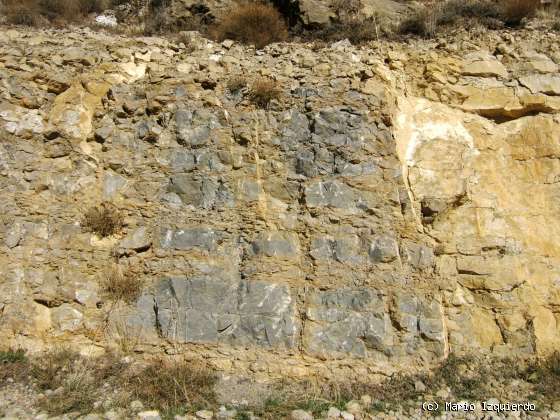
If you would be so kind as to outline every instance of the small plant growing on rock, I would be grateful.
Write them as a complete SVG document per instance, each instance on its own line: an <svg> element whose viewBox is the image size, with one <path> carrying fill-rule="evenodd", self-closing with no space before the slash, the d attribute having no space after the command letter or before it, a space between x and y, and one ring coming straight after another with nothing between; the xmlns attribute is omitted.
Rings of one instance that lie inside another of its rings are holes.
<svg viewBox="0 0 560 420"><path fill-rule="evenodd" d="M122 228L124 221L122 214L119 211L112 203L104 202L95 207L91 207L84 215L81 224L86 231L92 232L102 237L106 237L115 234Z"/></svg>
<svg viewBox="0 0 560 420"><path fill-rule="evenodd" d="M252 102L259 107L263 108L267 108L272 100L276 100L280 98L281 94L281 91L278 86L277 82L272 79L266 78L262 78L256 80L252 85L250 90L249 97Z"/></svg>
<svg viewBox="0 0 560 420"><path fill-rule="evenodd" d="M22 349L18 349L16 350L12 350L0 351L0 364L12 363L21 362L25 361L26 359L25 351Z"/></svg>
<svg viewBox="0 0 560 420"><path fill-rule="evenodd" d="M107 297L114 301L123 301L129 303L135 301L140 296L143 286L143 282L139 276L130 268L124 268L117 264L112 264L110 268L105 271L101 282L101 286L103 291Z"/></svg>
<svg viewBox="0 0 560 420"><path fill-rule="evenodd" d="M285 40L288 35L287 26L279 12L271 4L251 2L239 5L222 19L220 23L213 30L215 37L220 41L228 39L239 41L246 44L253 44L258 50L271 43Z"/></svg>
<svg viewBox="0 0 560 420"><path fill-rule="evenodd" d="M235 94L239 92L247 86L247 81L245 77L241 76L232 76L227 82L227 89L230 93Z"/></svg>

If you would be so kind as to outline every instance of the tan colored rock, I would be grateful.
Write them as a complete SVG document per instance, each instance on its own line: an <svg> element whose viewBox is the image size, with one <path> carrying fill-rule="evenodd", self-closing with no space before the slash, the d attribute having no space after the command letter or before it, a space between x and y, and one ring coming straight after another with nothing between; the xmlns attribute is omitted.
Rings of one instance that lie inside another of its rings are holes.
<svg viewBox="0 0 560 420"><path fill-rule="evenodd" d="M430 200L436 198L445 204L434 207L437 214L425 227L440 243L445 244L446 253L457 253L457 280L464 287L478 292L480 301L498 310L512 308L529 314L534 319L537 352L548 354L554 345L560 344L560 331L547 308L551 298L538 291L550 287L557 274L553 267L540 262L540 258L559 258L560 250L554 239L560 234L560 228L551 218L559 205L556 199L560 194L558 186L549 180L560 175L560 166L550 162L560 155L559 142L552 140L560 136L560 125L553 117L543 115L521 118L502 124L495 124L483 118L463 113L440 104L429 103L422 99L401 99L395 125L397 148L410 189L410 196L419 207L432 206ZM477 305L471 305L473 328L468 334L474 334L482 347L489 347L501 343L501 335L495 319ZM463 320L457 324L465 332L472 328ZM467 300L456 295L455 304L468 305ZM510 297L506 302L494 293L507 293ZM501 250L499 259L494 250Z"/></svg>
<svg viewBox="0 0 560 420"><path fill-rule="evenodd" d="M331 9L328 4L322 1L318 0L299 0L299 8L302 14L303 21L307 24L316 24L323 25L329 23L331 19L335 17L335 13Z"/></svg>
<svg viewBox="0 0 560 420"><path fill-rule="evenodd" d="M479 54L474 54L476 55L467 56L461 72L464 75L486 77L491 77L508 78L508 72L504 65L495 58L491 56L486 56Z"/></svg>
<svg viewBox="0 0 560 420"><path fill-rule="evenodd" d="M534 74L525 76L519 78L519 82L524 86L528 88L533 94L540 93L551 95L560 95L560 76L555 75Z"/></svg>

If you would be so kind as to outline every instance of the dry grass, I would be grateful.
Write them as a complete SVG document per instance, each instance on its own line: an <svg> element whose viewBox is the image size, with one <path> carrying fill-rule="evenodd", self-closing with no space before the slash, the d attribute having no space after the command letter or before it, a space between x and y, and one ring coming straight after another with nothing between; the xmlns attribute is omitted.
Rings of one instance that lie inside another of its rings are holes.
<svg viewBox="0 0 560 420"><path fill-rule="evenodd" d="M81 224L86 231L92 232L102 237L106 237L115 234L122 228L124 220L122 215L116 207L112 203L104 202L99 205L91 208L84 214Z"/></svg>
<svg viewBox="0 0 560 420"><path fill-rule="evenodd" d="M106 271L103 276L101 282L101 287L103 292L110 300L117 301L123 301L129 303L137 300L141 293L142 292L143 282L140 276L129 267L125 268L117 264L112 264Z"/></svg>
<svg viewBox="0 0 560 420"><path fill-rule="evenodd" d="M424 8L417 11L402 22L400 23L399 32L403 34L412 34L427 38L432 37L437 33L438 27L438 13L437 9L432 9Z"/></svg>
<svg viewBox="0 0 560 420"><path fill-rule="evenodd" d="M379 36L383 34L375 18L370 18L366 19L352 19L334 23L320 30L315 31L313 34L313 38L318 38L326 41L331 42L347 39L354 45L359 45L374 40L379 39Z"/></svg>
<svg viewBox="0 0 560 420"><path fill-rule="evenodd" d="M12 350L14 349L0 350L0 388L7 384L7 379L9 378L19 380L24 378L26 370L24 368L27 364L27 358L24 350L20 349Z"/></svg>
<svg viewBox="0 0 560 420"><path fill-rule="evenodd" d="M78 21L86 16L90 13L99 13L111 6L109 0L9 0L5 0L2 7L2 12L6 15L7 23L31 26L37 26L46 23L65 23Z"/></svg>
<svg viewBox="0 0 560 420"><path fill-rule="evenodd" d="M529 401L541 406L550 406L560 398L560 354L556 353L543 360L515 360L479 356L451 356L431 371L414 375L397 374L381 383L369 383L357 381L278 381L262 398L262 404L248 409L263 419L288 418L293 409L305 409L320 417L331 405L342 409L348 401L358 399L363 395L369 395L375 403L370 407L363 407L369 413L413 407L417 408L424 395L435 395L439 390L449 388L452 394L449 398L456 400L483 401L493 397L506 401ZM110 398L113 407L127 408L132 400L140 400L146 407L159 410L165 418L173 418L174 414L215 408L217 403L214 388L217 378L215 372L200 362L186 360L156 359L140 366L135 364L129 365L110 354L95 359L85 358L67 349L58 349L42 355L26 358L24 351L12 350L1 351L0 386L5 385L5 378L11 377L20 382L31 382L41 391L51 395L39 401L39 409L55 415L78 411L83 414L94 411L95 403ZM419 380L427 388L421 391L415 386ZM239 412L240 418L244 418L245 413Z"/></svg>
<svg viewBox="0 0 560 420"><path fill-rule="evenodd" d="M214 391L214 385L217 379L215 373L201 363L186 360L174 361L156 359L137 374L128 377L127 388L133 398L140 400L148 407L152 407L166 413L176 412L181 406L196 410L206 408L216 403L216 397Z"/></svg>
<svg viewBox="0 0 560 420"><path fill-rule="evenodd" d="M277 383L260 407L251 407L252 412L264 419L288 418L293 409L304 409L310 411L315 416L324 416L324 412L332 405L342 409L349 400L359 400L362 395L369 395L373 402L372 407L364 407L367 412L373 413L398 409L418 408L425 395L434 395L442 389L450 388L452 395L451 400L485 401L494 396L505 401L518 401L522 400L544 404L549 406L559 399L560 393L560 355L556 354L545 360L535 360L521 361L505 358L497 358L478 356L458 356L452 355L431 371L414 375L398 374L380 383L369 383L357 381L286 381ZM426 389L422 391L416 387L416 382L422 382Z"/></svg>
<svg viewBox="0 0 560 420"><path fill-rule="evenodd" d="M112 325L107 335L108 339L116 344L119 351L123 354L132 354L140 343L142 332L141 328L136 328L132 327L124 320L118 318Z"/></svg>
<svg viewBox="0 0 560 420"><path fill-rule="evenodd" d="M247 81L245 77L241 76L234 76L227 80L227 86L226 84L227 89L230 93L235 94L239 92L247 86Z"/></svg>
<svg viewBox="0 0 560 420"><path fill-rule="evenodd" d="M252 102L259 107L264 108L268 108L269 104L274 100L278 100L281 96L281 91L276 81L272 79L268 78L260 78L255 81L252 85L249 93L249 97Z"/></svg>
<svg viewBox="0 0 560 420"><path fill-rule="evenodd" d="M274 42L284 41L288 35L287 27L281 14L271 5L267 3L262 3L252 2L239 4L236 8L229 13L213 28L212 32L215 38L220 41L228 39L235 40L247 44L254 45L258 50Z"/></svg>
<svg viewBox="0 0 560 420"><path fill-rule="evenodd" d="M105 401L116 407L127 409L133 400L141 400L146 407L159 410L165 418L173 418L173 414L207 408L216 403L214 387L217 378L213 371L201 363L184 360L175 361L159 359L154 360L141 367L124 363L114 353L95 358L84 357L66 348L60 348L27 359L23 352L11 351L0 352L3 362L0 371L0 379L10 377L21 383L29 383L47 396L38 400L37 408L52 415L61 415L72 412L87 413L96 411L96 403ZM2 381L0 386L6 384Z"/></svg>
<svg viewBox="0 0 560 420"><path fill-rule="evenodd" d="M521 25L526 19L535 15L539 5L539 0L505 0L501 3L490 0L475 0L467 2L460 0L450 0L440 4L418 9L400 24L399 32L403 34L413 34L428 38L436 35L441 29L451 26L469 26L475 23L491 29L507 26L515 27Z"/></svg>

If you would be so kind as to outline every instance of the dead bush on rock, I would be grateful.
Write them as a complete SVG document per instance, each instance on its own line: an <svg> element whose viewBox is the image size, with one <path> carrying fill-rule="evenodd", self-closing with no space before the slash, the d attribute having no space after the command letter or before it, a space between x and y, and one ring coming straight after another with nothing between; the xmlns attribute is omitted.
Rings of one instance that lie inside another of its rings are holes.
<svg viewBox="0 0 560 420"><path fill-rule="evenodd" d="M235 76L230 78L227 82L227 89L230 93L234 94L240 91L246 87L247 85L247 81L245 77L241 76Z"/></svg>
<svg viewBox="0 0 560 420"><path fill-rule="evenodd" d="M262 78L255 81L252 85L250 90L249 97L252 102L259 107L263 108L267 108L272 100L276 100L280 98L281 94L281 91L278 86L277 82L272 79L266 78Z"/></svg>
<svg viewBox="0 0 560 420"><path fill-rule="evenodd" d="M140 276L129 267L123 267L117 264L112 264L106 271L103 276L101 283L102 290L107 297L114 301L123 301L129 303L135 301L140 295L142 290L143 282Z"/></svg>
<svg viewBox="0 0 560 420"><path fill-rule="evenodd" d="M287 27L282 16L272 5L265 3L244 3L239 5L222 19L212 31L215 38L220 41L227 39L235 40L247 44L251 44L260 49L274 42L279 42L285 40L288 35Z"/></svg>
<svg viewBox="0 0 560 420"><path fill-rule="evenodd" d="M106 237L116 233L122 228L124 220L122 215L119 211L112 203L104 202L98 206L90 208L84 215L81 223L83 228L87 231L92 232L102 237Z"/></svg>

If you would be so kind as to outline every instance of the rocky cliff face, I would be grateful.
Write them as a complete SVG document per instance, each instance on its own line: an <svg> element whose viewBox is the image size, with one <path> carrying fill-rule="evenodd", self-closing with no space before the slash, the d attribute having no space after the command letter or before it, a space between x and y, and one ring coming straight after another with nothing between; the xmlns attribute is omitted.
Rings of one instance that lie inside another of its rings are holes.
<svg viewBox="0 0 560 420"><path fill-rule="evenodd" d="M429 364L453 352L488 351L522 355L547 354L559 346L558 307L558 210L560 76L557 35L528 32L458 35L454 41L411 41L407 44L380 43L360 49L343 42L315 51L306 45L277 44L259 52L234 44L219 45L189 34L189 46L156 38L131 39L86 31L21 32L11 29L0 33L0 172L2 224L0 231L0 335L4 343L36 350L64 341L87 353L98 353L127 341L138 352L197 353L221 369L270 376L328 375L339 372L365 376ZM275 77L283 95L265 110L255 108L242 94L226 90L229 77ZM110 302L100 289L100 279L113 262L132 271L144 289L134 303ZM126 218L121 233L102 239L80 226L87 208L111 201Z"/></svg>

